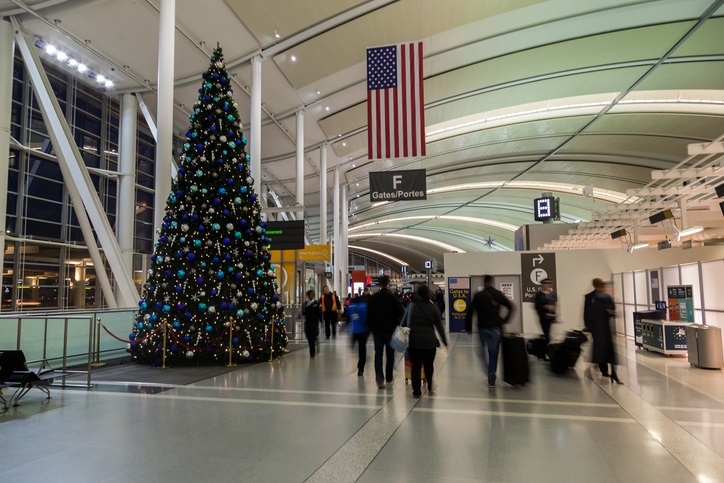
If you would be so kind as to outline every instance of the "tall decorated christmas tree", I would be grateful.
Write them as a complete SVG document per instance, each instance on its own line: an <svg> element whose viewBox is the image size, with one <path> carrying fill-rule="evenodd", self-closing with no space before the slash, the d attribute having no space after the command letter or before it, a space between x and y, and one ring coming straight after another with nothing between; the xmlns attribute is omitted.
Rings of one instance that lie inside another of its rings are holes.
<svg viewBox="0 0 724 483"><path fill-rule="evenodd" d="M276 275L270 261L269 244L250 170L250 159L245 150L246 140L242 135L238 107L233 98L221 48L217 47L214 51L191 115L179 169L165 207L165 215L155 246L139 312L131 334L130 351L136 360L159 366L163 361L171 364L266 360L281 353L287 342L283 309L277 293Z"/></svg>

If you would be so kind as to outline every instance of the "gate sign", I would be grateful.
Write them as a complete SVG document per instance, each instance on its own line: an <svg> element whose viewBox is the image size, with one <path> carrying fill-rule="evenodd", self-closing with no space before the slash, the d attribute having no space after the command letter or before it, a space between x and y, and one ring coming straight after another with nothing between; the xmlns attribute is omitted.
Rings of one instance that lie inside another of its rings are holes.
<svg viewBox="0 0 724 483"><path fill-rule="evenodd" d="M465 332L465 321L467 313L470 308L471 298L470 277L457 277L455 278L448 278L448 308L447 312L449 321L449 332Z"/></svg>
<svg viewBox="0 0 724 483"><path fill-rule="evenodd" d="M555 253L521 253L521 273L523 293L523 302L535 303L535 295L541 287L541 281L548 278L553 280L553 291L557 294L556 275Z"/></svg>
<svg viewBox="0 0 724 483"><path fill-rule="evenodd" d="M411 170L380 172L369 172L370 194L370 202L391 201L423 200L427 199L426 192L426 170Z"/></svg>

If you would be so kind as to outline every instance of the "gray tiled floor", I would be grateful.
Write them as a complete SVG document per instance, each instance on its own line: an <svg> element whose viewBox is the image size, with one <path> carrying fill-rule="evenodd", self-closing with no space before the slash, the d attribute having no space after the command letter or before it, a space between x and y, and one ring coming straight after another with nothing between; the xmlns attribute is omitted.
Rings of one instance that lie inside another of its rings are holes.
<svg viewBox="0 0 724 483"><path fill-rule="evenodd" d="M399 364L396 382L382 391L375 386L371 344L365 377L356 376L356 360L343 333L337 340L322 343L319 355L311 361L304 349L287 354L281 361L246 366L187 385L162 384L141 386L132 378L143 371L125 369L127 385L122 374L99 373L93 390L53 389L49 402L38 390L27 395L21 406L0 414L0 482L170 482L174 481L263 482L384 482L550 482L711 482L724 481L724 372L691 368L684 358L669 358L636 350L630 341L618 339L622 364L619 373L626 384L621 387L601 378L591 381L583 378L583 362L565 376L552 376L545 363L531 359L532 384L519 388L501 386L491 393L485 386L475 345L467 335L453 335L450 354L439 353L436 362L437 395L413 399Z"/></svg>

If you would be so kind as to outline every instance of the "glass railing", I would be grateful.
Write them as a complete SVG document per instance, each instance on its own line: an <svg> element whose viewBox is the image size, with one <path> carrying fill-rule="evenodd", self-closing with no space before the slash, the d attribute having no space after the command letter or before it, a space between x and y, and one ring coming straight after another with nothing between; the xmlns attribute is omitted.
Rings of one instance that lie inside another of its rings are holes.
<svg viewBox="0 0 724 483"><path fill-rule="evenodd" d="M102 310L62 312L58 311L0 315L0 349L22 350L30 367L40 366L44 360L54 369L72 374L78 373L87 376L80 378L82 386L90 387L92 368L103 365L104 360L121 357L125 354L126 342L117 339L127 340L137 313L135 307L125 309L106 309ZM65 381L63 385L77 385ZM79 380L73 377L74 383Z"/></svg>

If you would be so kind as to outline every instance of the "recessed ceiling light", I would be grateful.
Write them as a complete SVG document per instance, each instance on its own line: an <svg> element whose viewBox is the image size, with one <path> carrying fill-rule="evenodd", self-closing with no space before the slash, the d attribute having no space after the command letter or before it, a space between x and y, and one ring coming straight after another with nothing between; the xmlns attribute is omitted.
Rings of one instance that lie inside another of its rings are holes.
<svg viewBox="0 0 724 483"><path fill-rule="evenodd" d="M296 55L291 55L291 60L292 62L296 62L297 58Z"/></svg>
<svg viewBox="0 0 724 483"><path fill-rule="evenodd" d="M52 56L56 54L57 50L58 49L54 46L49 44L47 46L46 44L45 50L47 54Z"/></svg>
<svg viewBox="0 0 724 483"><path fill-rule="evenodd" d="M68 55L65 53L61 51L58 51L56 57L59 61L64 62L68 59Z"/></svg>
<svg viewBox="0 0 724 483"><path fill-rule="evenodd" d="M68 65L73 68L76 68L78 65L78 61L72 58L71 57L68 61Z"/></svg>
<svg viewBox="0 0 724 483"><path fill-rule="evenodd" d="M344 147L346 147L346 142L343 142L342 145Z"/></svg>
<svg viewBox="0 0 724 483"><path fill-rule="evenodd" d="M98 74L96 77L96 82L101 83L99 84L103 84L105 83L107 79L102 75Z"/></svg>
<svg viewBox="0 0 724 483"><path fill-rule="evenodd" d="M355 168L355 164L353 162L352 167L353 168Z"/></svg>
<svg viewBox="0 0 724 483"><path fill-rule="evenodd" d="M325 111L329 111L330 110L329 106L326 106L325 109Z"/></svg>
<svg viewBox="0 0 724 483"><path fill-rule="evenodd" d="M275 38L279 39L281 37L280 33L276 30L274 30L274 34Z"/></svg>
<svg viewBox="0 0 724 483"><path fill-rule="evenodd" d="M316 94L319 95L321 94L320 90L316 90Z"/></svg>
<svg viewBox="0 0 724 483"><path fill-rule="evenodd" d="M84 64L78 64L77 67L77 69L79 73L83 73L87 71L88 69L88 67Z"/></svg>

